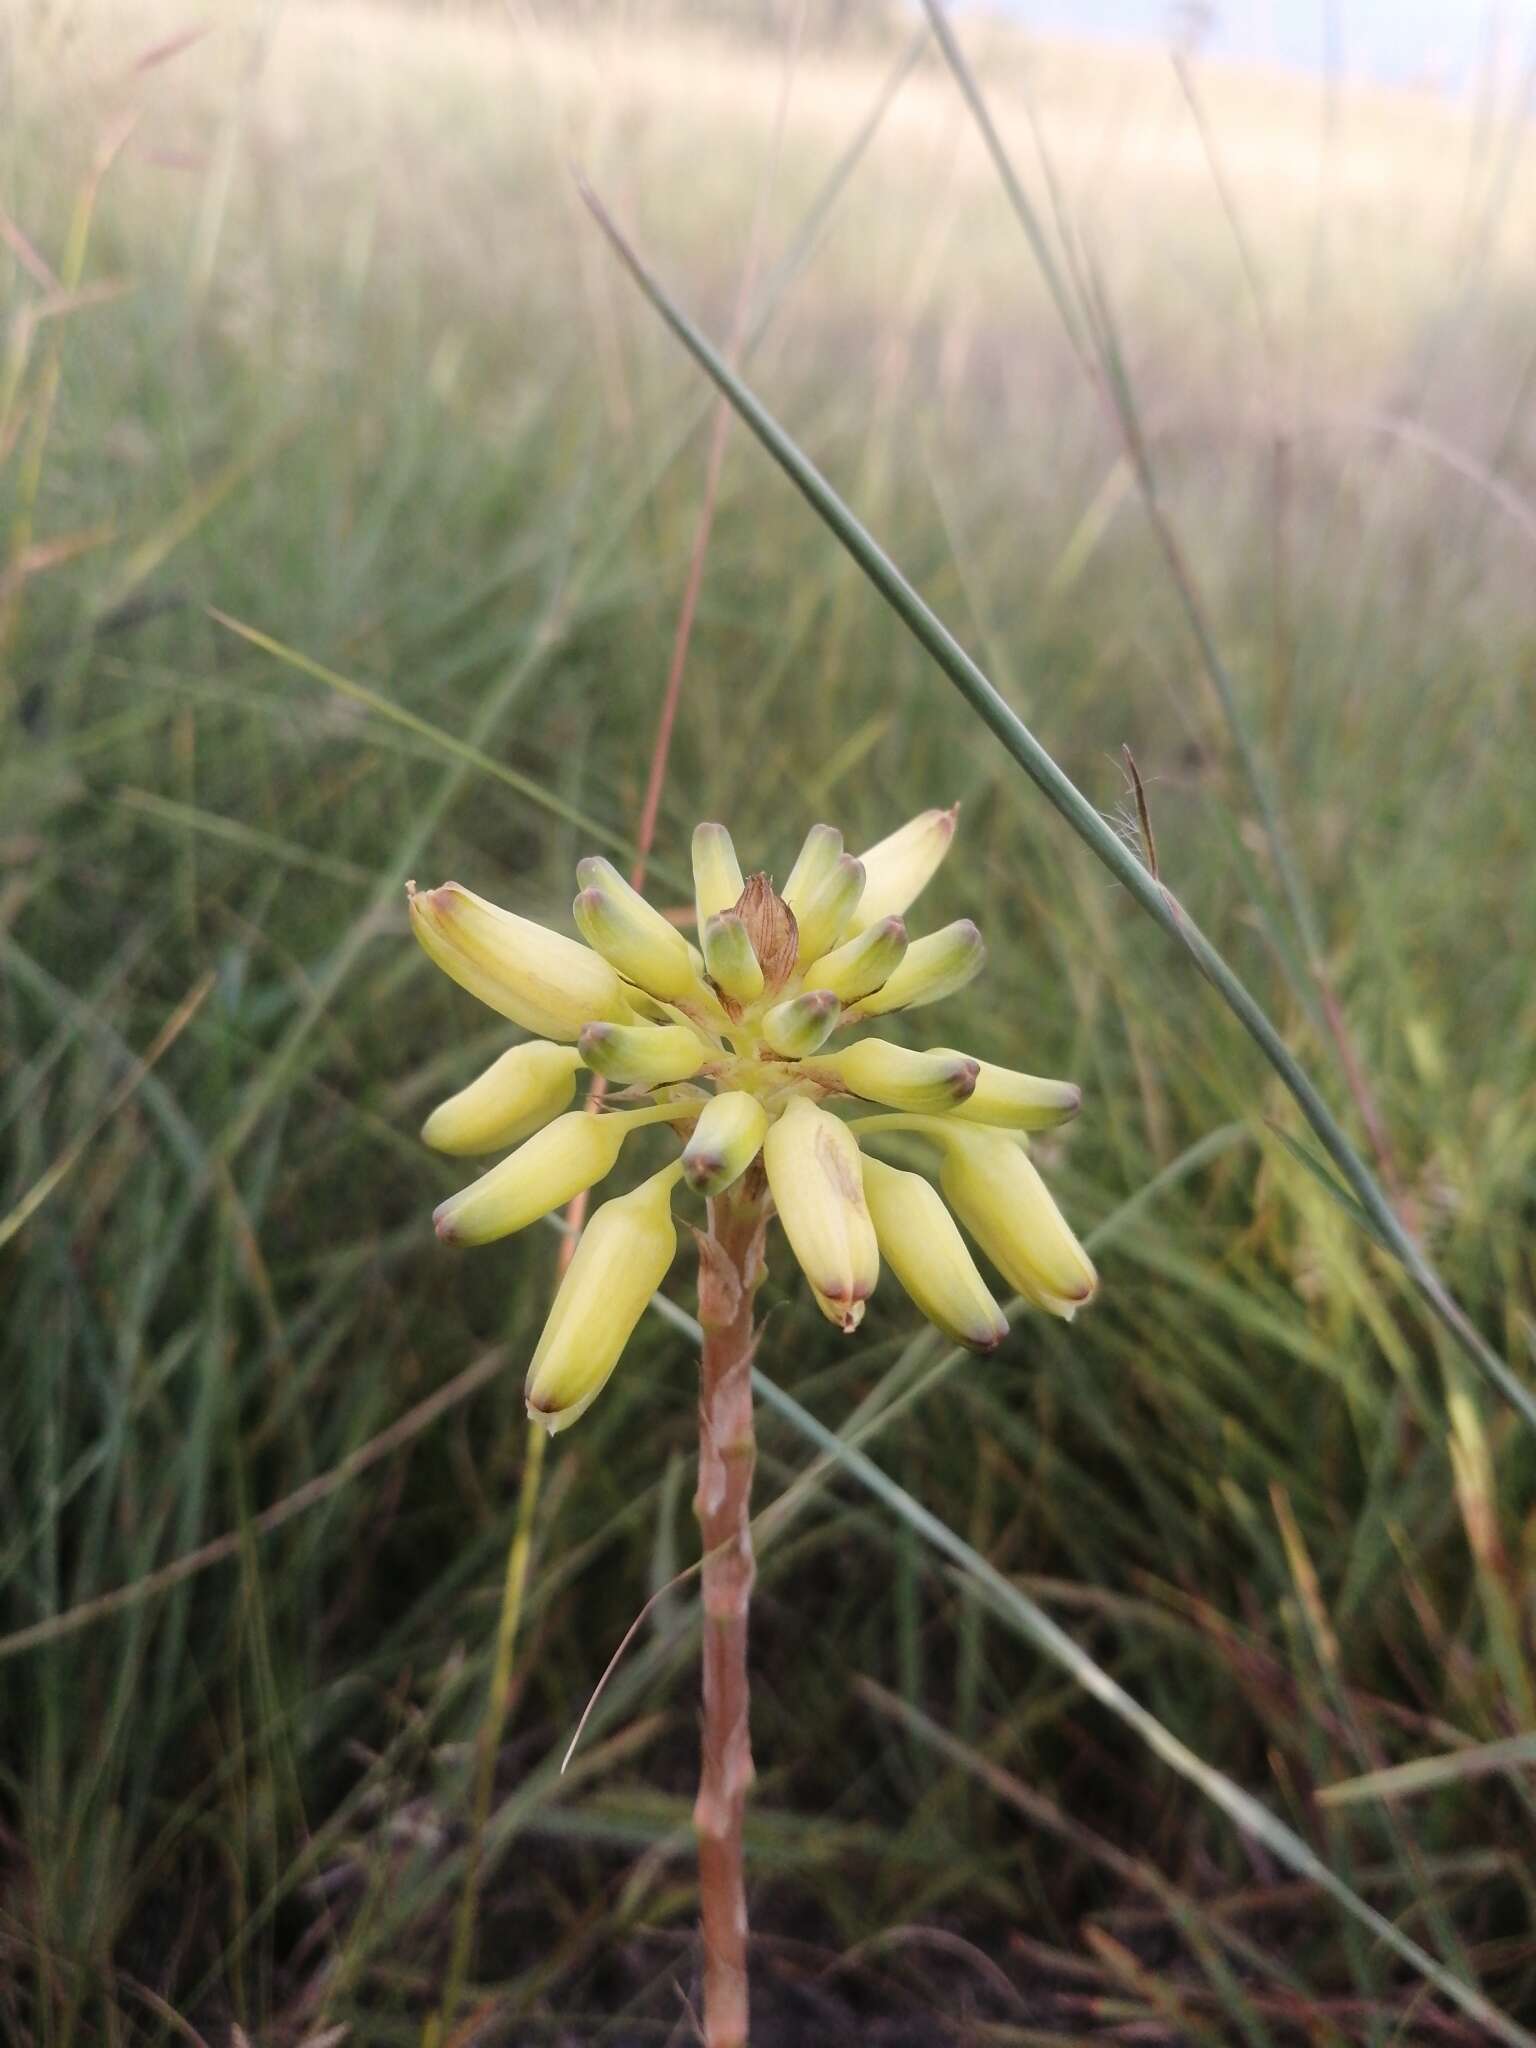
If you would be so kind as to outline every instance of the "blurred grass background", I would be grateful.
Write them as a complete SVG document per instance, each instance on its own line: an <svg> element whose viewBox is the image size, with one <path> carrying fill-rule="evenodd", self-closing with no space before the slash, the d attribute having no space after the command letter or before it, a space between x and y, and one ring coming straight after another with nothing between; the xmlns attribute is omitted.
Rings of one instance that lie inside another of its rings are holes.
<svg viewBox="0 0 1536 2048"><path fill-rule="evenodd" d="M0 658L0 1553L5 1594L0 2029L17 2042L414 2041L439 1989L466 1842L469 1776L524 1449L520 1377L554 1274L553 1232L457 1259L432 1239L428 1212L457 1176L416 1141L421 1115L505 1041L408 943L402 882L447 877L564 924L576 858L633 834L703 483L708 395L580 214L567 166L578 159L688 305L723 336L761 215L754 381L1095 803L1134 828L1121 747L1145 779L1163 876L1257 986L1485 1333L1530 1372L1536 1196L1536 745L1532 745L1536 221L1522 82L1490 79L1468 104L1025 39L962 16L961 32L1043 215L1103 281L1158 480L1318 912L1318 985L1112 420L1070 348L952 78L903 15L786 7L751 37L656 6L501 11L24 0L3 19ZM937 1380L865 1439L875 1461L1067 1626L1177 1737L1277 1810L1365 1897L1511 2014L1536 2023L1529 1758L1483 1746L1531 1735L1532 1449L1517 1420L1467 1380L1387 1262L1288 1148L1297 1115L1226 1014L1033 795L757 451L737 434L727 456L653 867L653 895L681 903L692 822L727 819L745 858L780 874L816 817L863 844L928 803L963 801L961 837L924 916L976 915L992 947L987 976L941 1015L951 1043L1085 1085L1084 1117L1038 1152L1079 1229L1103 1227L1101 1303L1069 1331L1026 1318L1000 1355ZM762 2041L1400 2042L1484 2039L1169 1774L866 1495L821 1467L764 1536L754 1627L758 1793L750 1827ZM690 2039L695 1634L688 1588L661 1598L568 1776L557 1765L591 1687L641 1603L692 1558L693 1359L658 1318L589 1418L549 1457L461 2040L642 2042ZM761 1363L833 1429L897 1401L938 1353L889 1285L850 1347L776 1274ZM1412 1796L1320 1802L1328 1784L1426 1755L1446 1761ZM772 1414L762 1420L761 1509L813 1466L812 1448ZM330 681L232 634L217 610L303 653Z"/></svg>

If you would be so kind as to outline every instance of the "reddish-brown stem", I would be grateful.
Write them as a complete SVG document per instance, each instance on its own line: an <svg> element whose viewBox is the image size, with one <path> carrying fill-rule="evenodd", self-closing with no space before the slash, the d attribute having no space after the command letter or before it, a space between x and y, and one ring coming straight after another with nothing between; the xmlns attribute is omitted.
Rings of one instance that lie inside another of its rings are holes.
<svg viewBox="0 0 1536 2048"><path fill-rule="evenodd" d="M700 1915L703 1956L703 2025L706 2048L744 2048L748 2038L747 1921L743 1853L743 1817L753 1773L749 1726L748 1617L755 1570L750 1529L750 1498L755 1456L751 1371L754 1340L753 1301L761 1273L767 1213L760 1172L754 1167L741 1185L710 1201L708 1234L700 1236L699 1316L705 1332L701 1363L698 1482L695 1502L703 1548L702 1757L694 1820L699 1843Z"/></svg>

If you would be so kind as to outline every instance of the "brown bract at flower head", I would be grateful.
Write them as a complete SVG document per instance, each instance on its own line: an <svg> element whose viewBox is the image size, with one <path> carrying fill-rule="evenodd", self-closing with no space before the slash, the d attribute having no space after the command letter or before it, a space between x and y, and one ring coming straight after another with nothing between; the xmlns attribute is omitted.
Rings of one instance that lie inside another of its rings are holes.
<svg viewBox="0 0 1536 2048"><path fill-rule="evenodd" d="M671 1199L680 1186L708 1199L764 1185L820 1310L844 1333L858 1328L884 1259L922 1312L957 1343L992 1351L1008 1330L955 1219L1026 1302L1068 1320L1095 1292L1096 1274L1030 1161L1025 1133L1067 1121L1081 1106L1076 1086L986 1064L952 1048L921 1052L857 1030L868 1021L950 997L981 969L986 949L967 918L913 940L905 916L948 852L959 808L927 810L856 858L833 826L813 826L780 891L765 872L743 878L728 831L714 823L698 826L693 843L697 945L598 856L579 863L575 940L492 905L455 882L409 894L412 925L425 951L448 975L536 1037L514 1048L427 1120L426 1140L454 1154L518 1147L435 1213L439 1234L450 1243L481 1244L524 1227L607 1176L633 1133L661 1125L682 1141L680 1155L592 1216L552 1307L528 1374L528 1408L554 1432L575 1420L599 1393L677 1250ZM942 1195L922 1176L870 1156L866 1144L887 1134L920 1136L938 1149ZM623 1099L596 1116L569 1108L582 1067L615 1083Z"/></svg>

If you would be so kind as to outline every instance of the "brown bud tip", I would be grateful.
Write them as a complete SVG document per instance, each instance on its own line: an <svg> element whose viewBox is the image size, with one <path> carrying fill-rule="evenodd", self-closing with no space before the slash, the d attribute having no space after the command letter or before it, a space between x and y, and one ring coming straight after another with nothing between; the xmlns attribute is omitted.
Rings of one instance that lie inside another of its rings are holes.
<svg viewBox="0 0 1536 2048"><path fill-rule="evenodd" d="M979 1062L966 1056L957 1062L953 1079L954 1099L957 1103L965 1101L974 1093L979 1075Z"/></svg>
<svg viewBox="0 0 1536 2048"><path fill-rule="evenodd" d="M434 1212L433 1218L434 1230L441 1241L448 1244L457 1243L457 1238L449 1205L446 1203L439 1206Z"/></svg>
<svg viewBox="0 0 1536 2048"><path fill-rule="evenodd" d="M986 1331L965 1339L969 1348L979 1356L991 1356L998 1350L1009 1334L1009 1327L1006 1322L1001 1320Z"/></svg>
<svg viewBox="0 0 1536 2048"><path fill-rule="evenodd" d="M691 1157L684 1156L682 1163L684 1179L696 1190L700 1190L722 1171L724 1164L723 1156L718 1153L706 1154L696 1154Z"/></svg>
<svg viewBox="0 0 1536 2048"><path fill-rule="evenodd" d="M1081 1088L1075 1084L1067 1084L1063 1089L1062 1104L1064 1119L1076 1116L1081 1110L1083 1097Z"/></svg>
<svg viewBox="0 0 1536 2048"><path fill-rule="evenodd" d="M775 889L767 873L758 872L748 878L734 909L745 925L769 993L775 993L785 984L794 968L798 953L798 926L793 912Z"/></svg>

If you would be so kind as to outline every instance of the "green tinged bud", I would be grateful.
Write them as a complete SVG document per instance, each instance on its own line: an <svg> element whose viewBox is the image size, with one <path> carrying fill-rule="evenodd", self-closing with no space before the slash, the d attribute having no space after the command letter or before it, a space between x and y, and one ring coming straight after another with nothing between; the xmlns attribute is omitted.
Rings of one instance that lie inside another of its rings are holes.
<svg viewBox="0 0 1536 2048"><path fill-rule="evenodd" d="M623 1019L630 1012L615 968L575 941L499 907L452 881L425 892L407 883L410 919L415 937L434 963L477 998L537 1037L573 1042L585 1023L595 1018Z"/></svg>
<svg viewBox="0 0 1536 2048"><path fill-rule="evenodd" d="M678 1245L669 1196L681 1170L675 1162L628 1194L599 1207L586 1226L558 1290L528 1371L525 1392L529 1415L553 1435L576 1421L603 1389L643 1312L665 1277Z"/></svg>
<svg viewBox="0 0 1536 2048"><path fill-rule="evenodd" d="M797 922L797 959L804 964L817 961L841 940L858 906L864 882L862 865L850 855L840 855L812 889L806 893L800 906L791 903Z"/></svg>
<svg viewBox="0 0 1536 2048"><path fill-rule="evenodd" d="M871 1017L940 1000L967 984L979 971L985 960L985 947L975 923L967 919L957 921L910 944L901 963L878 991L859 1002L856 1017Z"/></svg>
<svg viewBox="0 0 1536 2048"><path fill-rule="evenodd" d="M815 892L827 878L844 851L842 833L834 827L823 823L813 826L808 833L781 893L798 920Z"/></svg>
<svg viewBox="0 0 1536 2048"><path fill-rule="evenodd" d="M596 1022L584 1028L577 1043L580 1055L587 1067L617 1084L650 1088L689 1079L700 1070L711 1056L712 1048L690 1027L675 1024L622 1026Z"/></svg>
<svg viewBox="0 0 1536 2048"><path fill-rule="evenodd" d="M878 1278L879 1251L864 1193L858 1144L852 1132L834 1115L797 1096L770 1127L762 1150L771 1193L790 1245L807 1276L822 1312L847 1334L857 1327Z"/></svg>
<svg viewBox="0 0 1536 2048"><path fill-rule="evenodd" d="M950 1119L932 1127L944 1150L939 1181L953 1209L1009 1284L1033 1304L1068 1320L1091 1298L1098 1284L1093 1265L1065 1221L1026 1152L1022 1139L1004 1133L960 1128Z"/></svg>
<svg viewBox="0 0 1536 2048"><path fill-rule="evenodd" d="M592 856L578 863L577 875L582 887L574 905L575 920L588 944L624 976L663 1001L676 1001L699 991L689 945L683 934L626 882L609 860Z"/></svg>
<svg viewBox="0 0 1536 2048"><path fill-rule="evenodd" d="M694 831L692 843L692 861L698 929L702 932L712 917L735 906L743 891L744 881L729 832L719 823L701 823Z"/></svg>
<svg viewBox="0 0 1536 2048"><path fill-rule="evenodd" d="M711 915L702 928L704 960L710 977L725 996L740 1004L750 1003L762 994L765 985L763 972L744 921L733 909Z"/></svg>
<svg viewBox="0 0 1536 2048"><path fill-rule="evenodd" d="M424 1141L439 1151L454 1155L468 1155L496 1150L521 1140L567 1108L573 1097L580 1056L574 1048L537 1040L507 1050L474 1081L434 1110L421 1130Z"/></svg>
<svg viewBox="0 0 1536 2048"><path fill-rule="evenodd" d="M565 1203L606 1176L616 1162L633 1117L622 1113L595 1115L583 1110L561 1115L465 1189L440 1204L433 1216L438 1236L448 1243L467 1245L485 1244L520 1230Z"/></svg>
<svg viewBox="0 0 1536 2048"><path fill-rule="evenodd" d="M817 1056L812 1071L814 1079L828 1073L855 1095L905 1111L937 1114L953 1110L968 1097L976 1083L977 1063L961 1055L915 1051L877 1039L865 1039L834 1053Z"/></svg>
<svg viewBox="0 0 1536 2048"><path fill-rule="evenodd" d="M815 961L805 972L805 988L831 991L847 1006L880 988L900 964L909 947L906 927L898 917L885 918Z"/></svg>
<svg viewBox="0 0 1536 2048"><path fill-rule="evenodd" d="M860 856L865 869L865 887L854 922L855 931L888 916L901 915L925 888L948 851L957 826L959 804L947 809L933 809L920 814Z"/></svg>
<svg viewBox="0 0 1536 2048"><path fill-rule="evenodd" d="M733 1091L713 1096L703 1108L682 1156L682 1171L691 1188L706 1197L720 1193L735 1182L760 1152L770 1119L760 1099L743 1091Z"/></svg>
<svg viewBox="0 0 1536 2048"><path fill-rule="evenodd" d="M763 1038L772 1051L787 1059L801 1059L816 1051L836 1029L841 1013L841 1007L836 997L826 990L805 993L777 1004L766 1013L761 1024Z"/></svg>
<svg viewBox="0 0 1536 2048"><path fill-rule="evenodd" d="M1076 1084L1033 1076L978 1061L976 1087L954 1113L964 1121L1017 1130L1035 1130L1056 1127L1076 1116L1081 1108L1081 1091Z"/></svg>
<svg viewBox="0 0 1536 2048"><path fill-rule="evenodd" d="M863 1185L882 1257L922 1314L953 1341L983 1354L993 1352L1008 1334L1008 1324L977 1268L940 1196L921 1175L896 1169L863 1154Z"/></svg>

